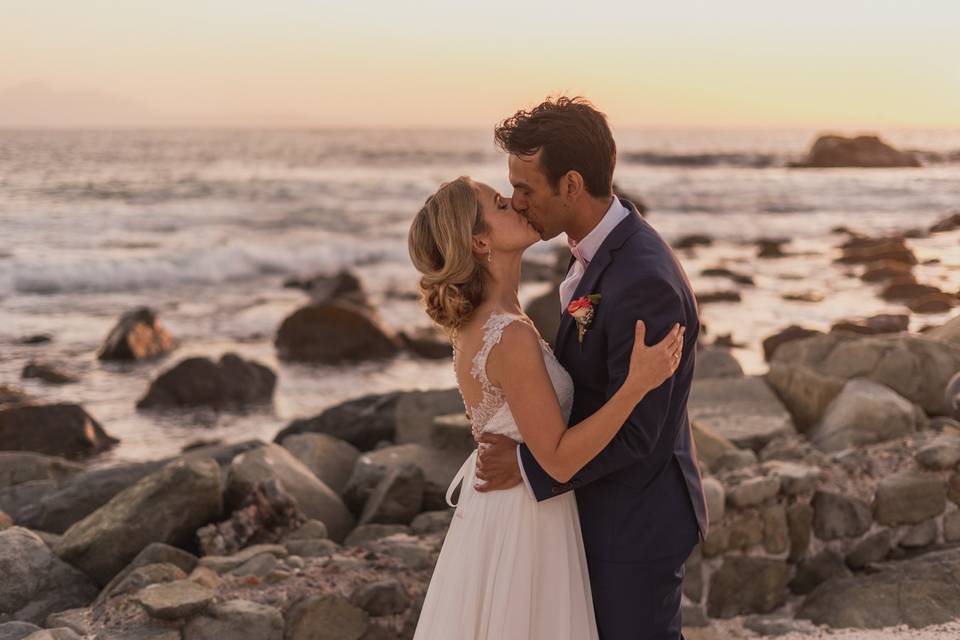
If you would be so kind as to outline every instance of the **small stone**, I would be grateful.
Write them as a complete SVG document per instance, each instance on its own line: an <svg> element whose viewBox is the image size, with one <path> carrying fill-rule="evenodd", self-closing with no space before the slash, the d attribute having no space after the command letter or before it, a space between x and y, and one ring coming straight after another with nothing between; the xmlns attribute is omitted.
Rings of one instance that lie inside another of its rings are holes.
<svg viewBox="0 0 960 640"><path fill-rule="evenodd" d="M960 511L952 511L944 516L943 522L944 538L945 542L951 543L960 541Z"/></svg>
<svg viewBox="0 0 960 640"><path fill-rule="evenodd" d="M702 479L702 488L705 496L705 500L708 514L709 524L717 523L721 521L724 515L725 509L725 492L722 484L717 479L710 477Z"/></svg>
<svg viewBox="0 0 960 640"><path fill-rule="evenodd" d="M824 491L819 491L813 496L812 504L814 511L814 517L813 526L816 536L822 540L832 540L840 538L857 537L865 533L871 527L871 515L869 506L863 501L849 496L845 496Z"/></svg>
<svg viewBox="0 0 960 640"><path fill-rule="evenodd" d="M905 524L916 524L939 515L946 509L946 489L943 482L935 476L927 476L912 472L902 472L881 479L877 486L874 504L874 513L878 522L890 526Z"/></svg>
<svg viewBox="0 0 960 640"><path fill-rule="evenodd" d="M210 568L220 574L226 573L240 566L249 560L263 553L268 553L283 558L290 554L283 545L271 544L260 544L248 547L230 556L206 556L199 559L199 565Z"/></svg>
<svg viewBox="0 0 960 640"><path fill-rule="evenodd" d="M900 546L906 548L920 548L928 546L936 542L938 531L936 520L932 519L919 524L908 526L903 528L899 542Z"/></svg>
<svg viewBox="0 0 960 640"><path fill-rule="evenodd" d="M699 628L708 626L709 621L701 605L697 604L681 604L681 614L682 626L685 628Z"/></svg>
<svg viewBox="0 0 960 640"><path fill-rule="evenodd" d="M795 503L789 507L786 512L790 542L788 561L794 564L805 557L811 540L814 511L810 505L805 503Z"/></svg>
<svg viewBox="0 0 960 640"><path fill-rule="evenodd" d="M893 546L893 536L891 530L885 529L866 537L857 543L845 559L846 564L852 569L857 570L863 569L871 564L879 562L886 558Z"/></svg>
<svg viewBox="0 0 960 640"><path fill-rule="evenodd" d="M278 609L264 604L243 600L230 600L211 605L203 614L191 620L183 630L183 640L282 640L284 627L283 616Z"/></svg>
<svg viewBox="0 0 960 640"><path fill-rule="evenodd" d="M755 508L736 512L728 517L729 529L729 537L727 545L727 550L740 550L745 551L762 543L764 539L764 526L759 512Z"/></svg>
<svg viewBox="0 0 960 640"><path fill-rule="evenodd" d="M331 540L327 539L315 539L311 540L293 540L285 541L284 545L290 554L302 557L324 557L329 556L339 551L341 547Z"/></svg>
<svg viewBox="0 0 960 640"><path fill-rule="evenodd" d="M733 506L740 508L758 505L777 495L780 489L781 482L779 477L759 477L750 479L731 488L727 493L727 501Z"/></svg>
<svg viewBox="0 0 960 640"><path fill-rule="evenodd" d="M730 471L744 468L752 465L757 462L757 456L755 452L749 449L740 449L736 448L725 452L717 459L714 466L717 471Z"/></svg>
<svg viewBox="0 0 960 640"><path fill-rule="evenodd" d="M941 470L955 468L960 460L960 437L948 435L943 435L936 438L930 443L918 450L915 457L918 463L927 469Z"/></svg>
<svg viewBox="0 0 960 640"><path fill-rule="evenodd" d="M789 585L790 590L796 594L804 595L810 593L820 584L832 578L852 575L844 562L844 558L837 552L829 548L825 548L818 554L800 563L797 568L795 576Z"/></svg>
<svg viewBox="0 0 960 640"><path fill-rule="evenodd" d="M287 613L284 637L289 639L332 640L361 640L369 627L369 617L367 613L341 596L334 594L308 595L292 605Z"/></svg>
<svg viewBox="0 0 960 640"><path fill-rule="evenodd" d="M137 599L152 617L169 620L174 620L189 617L203 611L213 600L214 592L208 588L188 580L180 580L172 582L150 585L144 589L137 595Z"/></svg>
<svg viewBox="0 0 960 640"><path fill-rule="evenodd" d="M786 495L796 495L813 492L816 488L823 474L819 469L799 463L777 460L765 462L763 468L768 474L781 478L781 491Z"/></svg>
<svg viewBox="0 0 960 640"><path fill-rule="evenodd" d="M404 612L410 607L411 599L399 581L391 579L361 585L351 596L351 601L372 616L396 615Z"/></svg>
<svg viewBox="0 0 960 640"><path fill-rule="evenodd" d="M778 555L788 550L789 546L789 531L785 507L778 504L765 508L762 514L764 533L764 547L767 552L774 555Z"/></svg>
<svg viewBox="0 0 960 640"><path fill-rule="evenodd" d="M739 615L755 613L768 613L785 603L787 582L789 573L787 564L783 561L764 558L741 556L729 556L724 559L722 566L711 577L708 599L707 611L711 618L729 618Z"/></svg>
<svg viewBox="0 0 960 640"><path fill-rule="evenodd" d="M283 540L284 542L294 540L307 540L326 539L329 537L327 527L323 522L312 519L307 521L297 529L287 534Z"/></svg>
<svg viewBox="0 0 960 640"><path fill-rule="evenodd" d="M950 478L947 487L947 494L949 499L956 505L960 506L960 472L955 472Z"/></svg>
<svg viewBox="0 0 960 640"><path fill-rule="evenodd" d="M266 576L276 569L279 563L276 557L269 553L264 553L252 558L238 567L230 571L230 575L241 576L255 576L261 578Z"/></svg>

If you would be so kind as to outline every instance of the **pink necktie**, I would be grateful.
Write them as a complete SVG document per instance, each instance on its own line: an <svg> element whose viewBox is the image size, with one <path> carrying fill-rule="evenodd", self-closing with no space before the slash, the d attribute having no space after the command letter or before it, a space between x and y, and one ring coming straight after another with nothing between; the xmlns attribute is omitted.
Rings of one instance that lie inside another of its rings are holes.
<svg viewBox="0 0 960 640"><path fill-rule="evenodd" d="M559 287L561 303L561 315L569 304L576 289L589 263L584 257L580 248L574 241L568 240L569 247L575 259L575 261L570 271Z"/></svg>

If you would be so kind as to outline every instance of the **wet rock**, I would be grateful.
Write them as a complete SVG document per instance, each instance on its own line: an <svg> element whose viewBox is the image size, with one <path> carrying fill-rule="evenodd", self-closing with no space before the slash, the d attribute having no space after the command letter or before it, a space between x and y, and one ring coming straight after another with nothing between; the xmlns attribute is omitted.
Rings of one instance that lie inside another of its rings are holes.
<svg viewBox="0 0 960 640"><path fill-rule="evenodd" d="M835 333L785 344L777 350L774 360L793 366L804 365L823 375L849 379L862 377L887 386L908 400L919 405L930 415L947 415L943 391L951 377L960 369L960 347L925 337L907 334L863 337L842 333Z"/></svg>
<svg viewBox="0 0 960 640"><path fill-rule="evenodd" d="M877 629L902 625L918 628L950 621L960 617L960 598L956 597L957 584L960 579L960 549L931 553L915 558L885 565L883 570L873 573L829 580L816 589L799 608L798 617L812 620L816 624L839 628Z"/></svg>
<svg viewBox="0 0 960 640"><path fill-rule="evenodd" d="M953 213L945 217L932 225L929 230L932 233L940 233L949 232L960 228L960 213Z"/></svg>
<svg viewBox="0 0 960 640"><path fill-rule="evenodd" d="M864 282L882 282L911 275L912 271L912 265L896 260L878 260L878 261L867 264L861 278Z"/></svg>
<svg viewBox="0 0 960 640"><path fill-rule="evenodd" d="M822 418L808 433L813 445L822 451L829 452L895 439L916 432L918 425L918 412L912 403L885 386L864 378L856 378L847 382L841 392L828 406Z"/></svg>
<svg viewBox="0 0 960 640"><path fill-rule="evenodd" d="M791 325L785 329L764 339L763 344L764 355L766 361L770 361L778 348L783 345L789 342L806 338L823 335L823 332L805 328L795 325Z"/></svg>
<svg viewBox="0 0 960 640"><path fill-rule="evenodd" d="M0 384L0 409L7 405L13 405L24 404L32 401L31 396L21 389L12 385L4 384Z"/></svg>
<svg viewBox="0 0 960 640"><path fill-rule="evenodd" d="M83 571L100 585L105 585L148 545L153 542L161 542L176 546L192 545L196 529L219 517L222 510L220 467L211 459L173 463L150 475L115 496L105 505L70 527L56 545L54 551L62 559Z"/></svg>
<svg viewBox="0 0 960 640"><path fill-rule="evenodd" d="M453 349L448 337L438 329L428 327L418 329L412 332L400 332L399 337L405 348L421 358L439 360L452 358Z"/></svg>
<svg viewBox="0 0 960 640"><path fill-rule="evenodd" d="M811 503L814 510L813 528L818 538L826 541L842 538L858 537L866 532L870 527L872 522L870 508L867 503L854 497L842 495L825 491L818 491L814 496Z"/></svg>
<svg viewBox="0 0 960 640"><path fill-rule="evenodd" d="M831 332L842 331L864 335L875 335L907 331L909 326L909 316L904 314L881 314L861 320L844 320L834 323L831 328Z"/></svg>
<svg viewBox="0 0 960 640"><path fill-rule="evenodd" d="M279 610L270 606L245 600L231 600L224 602L212 604L199 616L189 621L183 630L183 640L283 640L284 624L283 616Z"/></svg>
<svg viewBox="0 0 960 640"><path fill-rule="evenodd" d="M314 302L319 303L331 302L335 300L344 300L362 306L368 306L368 300L360 279L353 273L347 270L342 270L333 274L320 274L309 277L291 277L284 282L283 287L300 289L306 292Z"/></svg>
<svg viewBox="0 0 960 640"><path fill-rule="evenodd" d="M755 613L767 613L781 606L785 601L788 576L788 568L786 562L764 558L740 556L727 556L720 568L711 576L710 587L708 592L707 611L712 618L729 618L739 615Z"/></svg>
<svg viewBox="0 0 960 640"><path fill-rule="evenodd" d="M918 263L915 255L902 238L865 238L850 240L842 246L842 256L834 261L841 264L874 264L885 261L898 262L907 265L912 266Z"/></svg>
<svg viewBox="0 0 960 640"><path fill-rule="evenodd" d="M891 530L885 529L875 533L871 534L858 542L848 554L845 559L846 565L855 570L861 570L872 564L880 562L886 558L893 547L893 535Z"/></svg>
<svg viewBox="0 0 960 640"><path fill-rule="evenodd" d="M35 361L30 361L24 367L21 373L21 377L25 379L38 379L44 382L61 385L75 383L79 381L79 376L62 368L61 366L55 364Z"/></svg>
<svg viewBox="0 0 960 640"><path fill-rule="evenodd" d="M140 360L155 357L173 350L176 346L175 342L159 320L154 311L146 307L139 307L124 314L111 330L98 352L97 357L101 360Z"/></svg>
<svg viewBox="0 0 960 640"><path fill-rule="evenodd" d="M920 284L911 278L895 280L889 283L881 292L880 297L889 301L909 301L918 299L931 294L942 293L939 288L931 285Z"/></svg>
<svg viewBox="0 0 960 640"><path fill-rule="evenodd" d="M795 563L805 557L811 540L814 512L812 507L805 503L794 503L787 508L786 514L788 526L789 542L788 562Z"/></svg>
<svg viewBox="0 0 960 640"><path fill-rule="evenodd" d="M231 510L242 504L258 482L274 479L295 499L301 511L309 518L320 520L326 525L332 540L341 541L353 527L354 521L338 495L311 472L308 468L285 449L275 444L269 444L237 456L230 465L225 483L224 499L227 509Z"/></svg>
<svg viewBox="0 0 960 640"><path fill-rule="evenodd" d="M778 436L794 433L793 419L762 377L746 377L741 379L714 378L695 381L688 406L691 419L725 437L741 448L748 448L758 451L768 442Z"/></svg>
<svg viewBox="0 0 960 640"><path fill-rule="evenodd" d="M756 285L752 276L735 272L725 267L713 267L701 270L701 276L710 277L721 277L730 279L735 283L750 286Z"/></svg>
<svg viewBox="0 0 960 640"><path fill-rule="evenodd" d="M281 446L286 449L306 466L322 481L336 493L341 493L349 479L356 461L360 454L359 450L347 442L324 433L302 433L288 436L281 441Z"/></svg>
<svg viewBox="0 0 960 640"><path fill-rule="evenodd" d="M0 408L0 450L9 450L29 451L72 459L79 459L109 450L120 441L106 433L100 424L79 405L62 403L42 405L8 405Z"/></svg>
<svg viewBox="0 0 960 640"><path fill-rule="evenodd" d="M702 246L707 247L712 246L714 241L711 236L704 234L689 234L680 237L670 244L673 248L678 250L691 249Z"/></svg>
<svg viewBox="0 0 960 640"><path fill-rule="evenodd" d="M960 303L960 299L955 295L943 292L932 292L914 299L908 300L906 304L911 311L920 314L935 314L948 312Z"/></svg>
<svg viewBox="0 0 960 640"><path fill-rule="evenodd" d="M842 378L822 375L805 366L796 366L783 362L776 361L771 363L765 379L791 414L798 431L805 433L822 417L830 403L839 395L846 383Z"/></svg>
<svg viewBox="0 0 960 640"><path fill-rule="evenodd" d="M56 557L40 537L29 530L16 526L0 530L0 619L12 619L43 625L48 615L71 608L85 606L97 596L97 589L87 576Z"/></svg>
<svg viewBox="0 0 960 640"><path fill-rule="evenodd" d="M783 238L767 238L757 240L756 244L758 248L757 257L763 259L779 258L786 257L788 254L784 251L783 246L789 242L789 239Z"/></svg>
<svg viewBox="0 0 960 640"><path fill-rule="evenodd" d="M46 333L42 333L38 334L32 334L23 336L17 340L17 344L30 346L35 345L46 344L52 342L54 338L53 335Z"/></svg>
<svg viewBox="0 0 960 640"><path fill-rule="evenodd" d="M695 378L699 379L704 378L741 378L744 374L743 370L736 358L726 349L706 347L697 351L696 358Z"/></svg>
<svg viewBox="0 0 960 640"><path fill-rule="evenodd" d="M310 305L300 308L284 320L277 332L274 342L279 357L284 360L303 361L334 364L346 361L353 361L391 357L400 351L402 344L395 332L384 324L375 312L360 306L340 301L335 301Z"/></svg>
<svg viewBox="0 0 960 640"><path fill-rule="evenodd" d="M238 408L272 402L277 375L267 367L253 361L248 361L232 353L225 353L216 364L211 359L199 357L187 358L159 376L151 384L145 396L138 401L137 408L210 406L216 409Z"/></svg>
<svg viewBox="0 0 960 640"><path fill-rule="evenodd" d="M837 135L822 135L815 141L804 160L792 166L799 167L826 168L849 167L878 168L911 167L921 167L921 163L914 153L897 150L876 136L870 135L863 135L850 138Z"/></svg>
<svg viewBox="0 0 960 640"><path fill-rule="evenodd" d="M878 484L873 507L876 520L884 525L893 526L903 524L916 524L937 516L944 512L947 498L945 484L936 476L906 471L883 477Z"/></svg>

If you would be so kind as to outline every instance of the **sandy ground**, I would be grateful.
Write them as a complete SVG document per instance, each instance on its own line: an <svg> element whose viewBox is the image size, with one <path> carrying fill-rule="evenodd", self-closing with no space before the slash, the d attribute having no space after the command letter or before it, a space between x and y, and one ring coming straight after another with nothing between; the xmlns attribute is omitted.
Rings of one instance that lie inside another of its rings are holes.
<svg viewBox="0 0 960 640"><path fill-rule="evenodd" d="M960 640L960 621L918 629L903 626L872 630L856 629L834 630L822 629L814 633L792 633L776 636L762 636L744 628L742 619L735 619L724 621L712 621L708 627L684 629L685 640L738 640L742 639L761 640L810 640L821 638L845 640Z"/></svg>

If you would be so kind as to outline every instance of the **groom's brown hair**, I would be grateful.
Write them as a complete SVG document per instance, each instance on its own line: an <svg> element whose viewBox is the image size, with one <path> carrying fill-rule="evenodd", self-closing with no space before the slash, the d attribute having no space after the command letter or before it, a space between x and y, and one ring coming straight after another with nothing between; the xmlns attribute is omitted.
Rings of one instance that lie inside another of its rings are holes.
<svg viewBox="0 0 960 640"><path fill-rule="evenodd" d="M612 182L616 159L616 146L605 115L584 98L562 96L548 99L530 110L521 110L495 127L495 139L498 146L512 155L531 155L541 151L541 167L551 185L556 189L559 179L570 171L577 171L583 178L586 191L596 198L612 195Z"/></svg>

